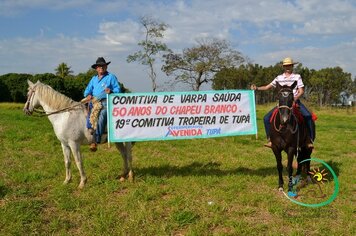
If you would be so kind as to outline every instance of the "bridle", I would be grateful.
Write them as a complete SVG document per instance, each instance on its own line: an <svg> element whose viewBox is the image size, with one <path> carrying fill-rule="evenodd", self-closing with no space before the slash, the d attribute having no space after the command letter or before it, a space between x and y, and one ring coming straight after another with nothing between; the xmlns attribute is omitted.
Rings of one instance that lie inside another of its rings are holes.
<svg viewBox="0 0 356 236"><path fill-rule="evenodd" d="M26 115L32 115L33 111L40 114L38 115L41 116L48 116L59 113L69 111L73 109L78 106L80 106L89 102L90 101L83 101L83 99L80 103L69 106L62 109L61 109L51 112L48 113L42 110L36 109L34 107L32 111L30 111L29 106L30 108L30 104L34 96L36 91L35 88L33 88L29 87L29 91L27 96L27 100L23 109Z"/></svg>
<svg viewBox="0 0 356 236"><path fill-rule="evenodd" d="M35 93L35 89L30 87L29 86L29 91L27 96L27 100L25 104L24 109L23 109L26 115L32 115L32 114L34 110L33 108L33 111L30 111L29 107L32 99Z"/></svg>
<svg viewBox="0 0 356 236"><path fill-rule="evenodd" d="M296 117L293 112L293 105L291 106L285 105L281 105L278 103L277 107L280 120L282 120L281 108L282 109L289 109L287 122L290 122L292 116L293 116L294 124L294 129L290 131L293 135L294 134L297 132L298 128L298 122ZM287 98L291 93L293 96L293 92L291 89L287 88L283 88L277 93L285 98ZM274 127L277 132L281 133L281 131L284 126L285 125L280 124L278 129L276 126L276 119L274 119Z"/></svg>

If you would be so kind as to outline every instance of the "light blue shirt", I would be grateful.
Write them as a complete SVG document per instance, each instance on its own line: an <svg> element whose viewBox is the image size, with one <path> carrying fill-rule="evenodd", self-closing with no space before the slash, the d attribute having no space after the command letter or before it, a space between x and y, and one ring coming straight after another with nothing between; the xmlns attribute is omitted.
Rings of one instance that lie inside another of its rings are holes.
<svg viewBox="0 0 356 236"><path fill-rule="evenodd" d="M106 98L105 88L109 88L113 93L120 93L121 89L118 81L116 76L115 75L108 72L100 79L99 79L98 75L93 76L86 88L84 92L84 97L86 97L89 95L95 96L94 97L99 100Z"/></svg>

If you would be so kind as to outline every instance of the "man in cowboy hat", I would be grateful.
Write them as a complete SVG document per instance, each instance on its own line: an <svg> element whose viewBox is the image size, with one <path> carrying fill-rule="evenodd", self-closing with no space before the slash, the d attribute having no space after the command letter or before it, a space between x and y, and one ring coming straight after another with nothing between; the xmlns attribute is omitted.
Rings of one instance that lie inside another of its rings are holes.
<svg viewBox="0 0 356 236"><path fill-rule="evenodd" d="M89 110L91 111L95 103L97 108L99 106L97 120L95 123L97 127L92 127L90 120L90 114L88 114L87 121L87 128L94 132L93 143L90 144L90 151L97 151L97 144L101 142L101 137L105 130L107 123L107 115L106 94L113 93L119 93L121 90L117 77L113 74L107 71L107 66L112 62L106 62L103 57L98 57L95 64L94 63L91 67L96 70L97 73L98 74L92 77L84 92L84 99L82 100L90 101L89 106ZM93 102L96 101L96 103Z"/></svg>
<svg viewBox="0 0 356 236"><path fill-rule="evenodd" d="M308 145L309 148L313 148L313 139L314 141L312 126L312 115L307 109L301 102L299 98L304 94L304 85L301 76L298 74L293 73L293 68L295 64L298 64L298 62L294 62L292 58L288 57L283 60L282 65L283 65L284 73L276 77L271 83L264 86L257 87L256 85L251 85L251 89L256 90L263 90L261 91L272 89L270 88L276 87L277 82L282 86L286 85L291 86L296 80L297 86L293 89L294 97L294 101L298 104L300 108L300 112L301 112L306 122L308 129L310 139L310 143ZM268 141L265 145L267 147L272 148L272 144L270 140L270 120L273 112L275 108L274 108L264 116L264 120L265 130Z"/></svg>

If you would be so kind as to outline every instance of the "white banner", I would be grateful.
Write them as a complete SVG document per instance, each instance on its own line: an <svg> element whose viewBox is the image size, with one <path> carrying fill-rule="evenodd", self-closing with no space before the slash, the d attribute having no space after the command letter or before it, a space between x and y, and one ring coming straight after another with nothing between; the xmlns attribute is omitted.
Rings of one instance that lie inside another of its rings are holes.
<svg viewBox="0 0 356 236"><path fill-rule="evenodd" d="M247 135L257 134L256 110L255 106L254 91L250 90L225 90L223 91L185 92L159 93L126 93L112 94L108 95L108 133L110 142L144 141L153 140L167 140L216 137L224 136Z"/></svg>

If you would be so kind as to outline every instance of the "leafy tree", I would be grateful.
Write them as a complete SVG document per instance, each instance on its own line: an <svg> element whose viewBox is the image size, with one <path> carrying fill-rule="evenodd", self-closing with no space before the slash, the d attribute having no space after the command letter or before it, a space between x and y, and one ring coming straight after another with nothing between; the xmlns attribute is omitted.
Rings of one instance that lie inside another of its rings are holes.
<svg viewBox="0 0 356 236"><path fill-rule="evenodd" d="M345 73L339 66L334 68L325 68L315 72L310 79L310 83L312 87L312 92L316 95L319 106L324 106L322 105L330 104L333 102L339 102L340 97L340 93L344 91L349 92L352 87L352 81L350 73Z"/></svg>
<svg viewBox="0 0 356 236"><path fill-rule="evenodd" d="M27 79L31 80L32 79L32 75L28 74L24 74L8 73L10 74L2 75L0 78L1 81L4 86L1 86L1 101L10 102L25 102L27 97Z"/></svg>
<svg viewBox="0 0 356 236"><path fill-rule="evenodd" d="M91 69L88 70L84 73L80 73L74 77L68 77L64 80L64 84L65 92L64 94L76 101L81 101L79 100L83 99L83 94L86 87L90 80L97 72L93 69L89 68Z"/></svg>
<svg viewBox="0 0 356 236"><path fill-rule="evenodd" d="M74 72L70 69L72 68L70 66L69 68L67 64L63 62L64 63L60 63L56 69L55 68L56 75L63 79L72 74Z"/></svg>
<svg viewBox="0 0 356 236"><path fill-rule="evenodd" d="M211 82L215 74L223 69L235 67L243 63L244 59L241 54L241 53L231 48L229 44L225 40L211 39L207 39L198 41L197 40L198 45L194 47L184 49L182 54L174 53L169 53L163 56L165 59L165 64L162 66L162 70L169 76L174 75L176 81L185 83L191 86L194 91L199 91L202 84Z"/></svg>
<svg viewBox="0 0 356 236"><path fill-rule="evenodd" d="M5 74L0 76L0 102L5 102L12 101L10 91L7 85L7 78L9 74Z"/></svg>
<svg viewBox="0 0 356 236"><path fill-rule="evenodd" d="M274 66L267 67L263 67L260 65L250 63L246 65L241 65L237 68L233 68L223 69L220 72L216 73L213 79L213 89L249 89L251 84L255 84L259 86L267 84L271 82L276 76L283 71L279 63ZM257 103L265 103L274 101L274 91L266 91L262 93L256 93L256 99Z"/></svg>
<svg viewBox="0 0 356 236"><path fill-rule="evenodd" d="M171 51L166 44L159 41L164 37L164 33L168 27L168 25L146 16L140 19L140 22L144 28L145 35L145 39L139 42L138 44L142 49L127 57L127 62L131 63L137 61L144 65L148 66L149 70L148 74L150 79L151 79L153 92L155 92L157 88L156 79L157 76L154 67L154 65L157 55L162 52L171 52Z"/></svg>
<svg viewBox="0 0 356 236"><path fill-rule="evenodd" d="M238 68L224 68L220 71L216 73L213 79L213 81L212 88L215 89L219 90L240 89L247 89L250 83L250 74L245 65L242 65Z"/></svg>
<svg viewBox="0 0 356 236"><path fill-rule="evenodd" d="M37 74L33 76L33 81L31 82L37 82L38 80L50 86L57 91L65 94L64 80L60 77L51 73L45 73L43 74Z"/></svg>

